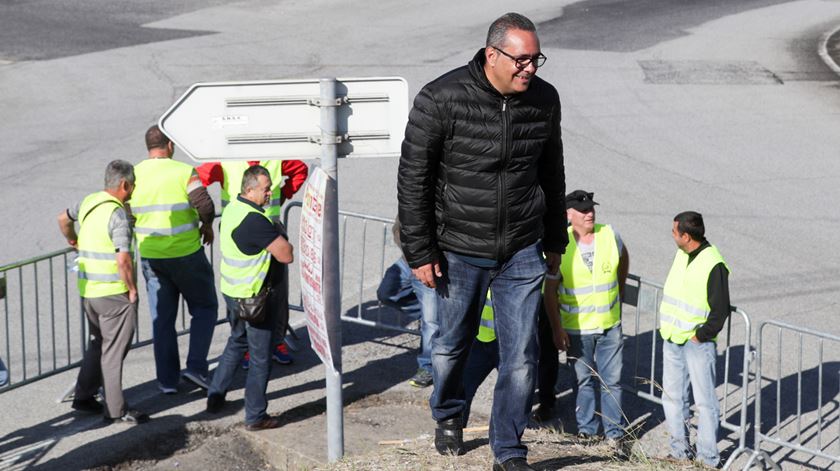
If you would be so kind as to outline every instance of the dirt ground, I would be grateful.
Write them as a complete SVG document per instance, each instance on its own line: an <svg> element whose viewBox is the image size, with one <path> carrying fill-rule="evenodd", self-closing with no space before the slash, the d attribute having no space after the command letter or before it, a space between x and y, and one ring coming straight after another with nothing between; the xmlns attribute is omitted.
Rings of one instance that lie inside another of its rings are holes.
<svg viewBox="0 0 840 471"><path fill-rule="evenodd" d="M494 459L489 447L486 429L465 434L466 454L461 456L441 456L435 451L431 433L422 433L413 438L382 440L383 436L394 436L388 431L389 421L396 427L404 426L406 420L416 421L417 412L425 414L422 404L415 403L395 404L393 400L382 401L372 398L346 411L348 430L363 430L363 426L354 429L353 424L366 425L369 433L347 438L363 442L364 446L353 446L364 451L360 454L350 455L336 463L321 465L300 462L272 460L272 454L258 433L246 432L240 425L217 430L211 426L192 427L189 432L188 446L163 460L143 459L95 468L96 471L157 470L281 470L362 471L384 470L403 471L448 470L455 471L490 470ZM586 445L577 441L573 435L562 433L553 428L533 428L526 431L524 441L529 448L529 462L538 470L568 469L585 471L608 470L663 470L682 471L707 469L690 463L674 463L648 457L638 446L628 445L628 458L619 457L605 444ZM165 440L159 440L159 446L166 447ZM149 450L149 456L154 456L154 450ZM396 411L404 412L397 417Z"/></svg>

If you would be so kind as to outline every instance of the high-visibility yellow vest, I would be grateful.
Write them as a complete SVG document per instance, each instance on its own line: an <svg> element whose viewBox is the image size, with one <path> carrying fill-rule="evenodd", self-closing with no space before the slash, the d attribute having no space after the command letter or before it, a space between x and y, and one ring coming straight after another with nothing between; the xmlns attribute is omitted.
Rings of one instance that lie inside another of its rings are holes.
<svg viewBox="0 0 840 471"><path fill-rule="evenodd" d="M701 251L689 265L688 260L688 254L678 249L663 289L663 297L660 307L660 333L662 338L678 344L683 344L695 335L697 328L705 323L711 310L708 300L708 294L707 289L710 272L718 263L724 263L725 269L729 269L717 248L713 246L709 246Z"/></svg>
<svg viewBox="0 0 840 471"><path fill-rule="evenodd" d="M196 252L201 246L199 231L199 220L197 211L190 205L187 190L188 183L194 171L193 166L168 158L146 159L134 167L136 179L136 186L131 198L132 213L136 217L135 232L140 255L145 258L174 258L189 255Z"/></svg>
<svg viewBox="0 0 840 471"><path fill-rule="evenodd" d="M224 175L221 191L221 199L223 211L232 198L235 200L237 195L241 193L241 186L244 172L250 166L248 162L223 162L221 165ZM270 201L265 213L271 220L279 220L282 201L281 185L282 185L282 160L265 160L258 164L268 169L272 183L272 193Z"/></svg>
<svg viewBox="0 0 840 471"><path fill-rule="evenodd" d="M232 298L249 298L259 293L269 270L271 255L266 249L255 255L247 255L240 251L233 239L232 233L242 222L249 213L256 213L267 218L265 214L244 203L234 199L224 210L221 218L220 237L220 246L222 257L220 268L222 293Z"/></svg>
<svg viewBox="0 0 840 471"><path fill-rule="evenodd" d="M127 292L128 288L120 277L116 257L116 249L109 235L108 229L111 216L116 209L123 207L123 203L107 192L101 191L87 196L81 203L79 213L79 220L80 228L77 241L78 255L78 288L81 296L85 298L95 298L120 294Z"/></svg>
<svg viewBox="0 0 840 471"><path fill-rule="evenodd" d="M481 315L477 338L480 342L493 342L496 338L494 322L494 312L492 302L491 292L488 290L484 306Z"/></svg>
<svg viewBox="0 0 840 471"><path fill-rule="evenodd" d="M609 225L596 224L594 228L594 258L591 272L584 262L571 227L568 228L569 240L565 253L561 260L562 283L558 288L558 299L562 325L569 334L582 335L600 333L619 324L621 311L617 273L620 259L615 233Z"/></svg>

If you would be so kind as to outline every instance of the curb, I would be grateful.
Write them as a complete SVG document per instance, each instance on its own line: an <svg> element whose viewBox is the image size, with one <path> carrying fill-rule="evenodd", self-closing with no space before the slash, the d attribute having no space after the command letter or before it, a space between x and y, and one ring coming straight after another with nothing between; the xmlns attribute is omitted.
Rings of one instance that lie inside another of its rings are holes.
<svg viewBox="0 0 840 471"><path fill-rule="evenodd" d="M840 77L840 66L831 56L828 52L827 45L828 41L836 34L840 33L840 24L832 30L823 34L820 39L817 52L827 66L836 74Z"/></svg>

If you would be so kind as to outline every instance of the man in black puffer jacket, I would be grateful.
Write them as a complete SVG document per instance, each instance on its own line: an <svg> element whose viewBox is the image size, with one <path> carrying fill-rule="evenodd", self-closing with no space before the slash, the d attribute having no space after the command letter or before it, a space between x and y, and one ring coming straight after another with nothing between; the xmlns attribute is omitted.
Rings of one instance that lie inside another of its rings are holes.
<svg viewBox="0 0 840 471"><path fill-rule="evenodd" d="M492 288L495 323L501 358L493 403L490 443L496 459L495 469L531 470L526 461L527 449L520 441L530 414L538 351L536 331L541 286L545 272L556 274L567 240L565 205L565 182L560 124L560 102L555 88L534 75L545 60L532 21L521 15L509 12L490 25L486 44L467 66L453 70L425 86L416 97L406 130L399 167L398 190L402 250L415 275L422 283L437 289L440 332L433 342L432 362L435 387L430 402L437 425L435 443L439 453L463 453L461 413L464 405L462 373L479 321L488 288Z"/></svg>

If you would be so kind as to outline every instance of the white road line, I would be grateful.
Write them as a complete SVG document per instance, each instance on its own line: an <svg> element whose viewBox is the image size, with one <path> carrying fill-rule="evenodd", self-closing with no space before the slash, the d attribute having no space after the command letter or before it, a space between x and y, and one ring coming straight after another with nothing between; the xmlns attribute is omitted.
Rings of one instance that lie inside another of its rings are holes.
<svg viewBox="0 0 840 471"><path fill-rule="evenodd" d="M818 53L827 66L833 70L838 75L840 75L840 66L832 58L829 54L827 48L827 43L831 36L840 31L840 24L837 27L821 36L818 46Z"/></svg>

